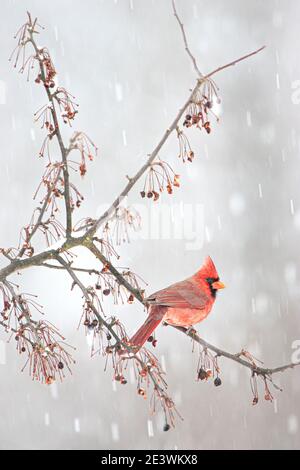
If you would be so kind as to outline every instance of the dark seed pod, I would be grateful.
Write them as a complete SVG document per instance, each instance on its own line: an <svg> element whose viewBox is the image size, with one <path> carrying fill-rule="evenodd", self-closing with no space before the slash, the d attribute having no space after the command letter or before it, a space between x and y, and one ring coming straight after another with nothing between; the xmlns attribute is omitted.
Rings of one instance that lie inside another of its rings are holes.
<svg viewBox="0 0 300 470"><path fill-rule="evenodd" d="M133 293L132 295L131 293L127 301L129 303L133 303L134 299Z"/></svg>
<svg viewBox="0 0 300 470"><path fill-rule="evenodd" d="M154 199L154 201L157 201L159 198L159 193L155 191L153 191Z"/></svg>
<svg viewBox="0 0 300 470"><path fill-rule="evenodd" d="M110 289L104 289L103 292L103 294L107 296L108 295L110 294Z"/></svg>
<svg viewBox="0 0 300 470"><path fill-rule="evenodd" d="M24 348L23 346L21 349L22 352L25 352L26 350L25 346Z"/></svg>
<svg viewBox="0 0 300 470"><path fill-rule="evenodd" d="M202 368L201 367L198 373L198 380L205 380L207 378L207 374L205 370Z"/></svg>
<svg viewBox="0 0 300 470"><path fill-rule="evenodd" d="M110 334L107 334L107 340L110 341L111 339L112 338Z"/></svg>
<svg viewBox="0 0 300 470"><path fill-rule="evenodd" d="M165 432L169 431L171 426L167 423L166 423L163 428L164 433Z"/></svg>
<svg viewBox="0 0 300 470"><path fill-rule="evenodd" d="M147 341L152 343L152 342L154 338L153 336L149 336L149 339L148 337Z"/></svg>
<svg viewBox="0 0 300 470"><path fill-rule="evenodd" d="M146 195L145 191L141 191L140 194L143 199Z"/></svg>
<svg viewBox="0 0 300 470"><path fill-rule="evenodd" d="M60 361L58 364L58 369L60 369L60 370L64 368L64 366L63 362Z"/></svg>
<svg viewBox="0 0 300 470"><path fill-rule="evenodd" d="M216 377L214 381L214 384L216 387L221 385L222 383L221 379L218 377Z"/></svg>

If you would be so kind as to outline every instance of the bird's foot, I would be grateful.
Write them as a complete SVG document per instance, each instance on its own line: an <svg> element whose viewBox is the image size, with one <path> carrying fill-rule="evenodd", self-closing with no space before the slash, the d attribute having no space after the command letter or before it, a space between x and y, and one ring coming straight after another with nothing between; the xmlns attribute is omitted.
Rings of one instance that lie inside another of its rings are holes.
<svg viewBox="0 0 300 470"><path fill-rule="evenodd" d="M186 333L187 335L192 337L196 335L197 333L196 329L191 326L186 329Z"/></svg>

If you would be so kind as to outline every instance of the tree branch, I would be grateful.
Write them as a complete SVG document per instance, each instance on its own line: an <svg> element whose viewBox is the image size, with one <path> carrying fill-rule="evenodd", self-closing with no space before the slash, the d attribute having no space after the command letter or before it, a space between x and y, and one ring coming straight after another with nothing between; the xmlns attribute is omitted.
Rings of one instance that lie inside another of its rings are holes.
<svg viewBox="0 0 300 470"><path fill-rule="evenodd" d="M222 356L233 361L238 363L243 366L249 369L253 372L258 375L265 376L270 376L279 372L282 372L288 369L293 368L300 365L300 362L290 363L279 367L273 368L266 368L258 366L254 362L249 362L241 358L240 356L245 354L243 349L241 353L235 354L230 353L215 346L209 343L203 339L195 332L183 327L177 326L172 325L175 329L182 332L191 338L196 342L200 344L204 349L208 349L214 352L218 356Z"/></svg>
<svg viewBox="0 0 300 470"><path fill-rule="evenodd" d="M188 43L184 27L184 25L181 21L177 13L175 2L175 0L172 0L172 6L174 15L180 27L182 33L185 49L187 53L192 61L195 70L198 76L201 77L203 76L199 69L195 58L191 52Z"/></svg>
<svg viewBox="0 0 300 470"><path fill-rule="evenodd" d="M176 130L179 122L189 104L191 103L196 92L203 83L218 72L234 65L248 58L257 54L265 48L264 46L256 50L218 68L198 79L196 84L187 100L176 116L169 128L166 130L161 139L150 155L147 161L129 181L128 183L111 205L93 224L86 233L90 238L94 235L98 229L115 211L120 204L121 201L125 198L136 183L152 164L165 143L174 130ZM88 226L85 226L80 229L86 228Z"/></svg>
<svg viewBox="0 0 300 470"><path fill-rule="evenodd" d="M30 41L34 48L36 55L38 59L41 77L42 82L43 82L48 99L51 104L51 108L50 109L52 116L54 124L54 132L57 138L61 154L63 164L64 188L64 195L66 215L66 236L69 237L72 231L72 219L70 197L69 172L68 167L67 154L67 150L64 145L57 116L54 99L54 94L52 94L48 86L46 86L46 78L44 69L43 62L40 56L41 50L38 48L33 36L33 30L29 31L30 37ZM31 18L29 14L30 22Z"/></svg>

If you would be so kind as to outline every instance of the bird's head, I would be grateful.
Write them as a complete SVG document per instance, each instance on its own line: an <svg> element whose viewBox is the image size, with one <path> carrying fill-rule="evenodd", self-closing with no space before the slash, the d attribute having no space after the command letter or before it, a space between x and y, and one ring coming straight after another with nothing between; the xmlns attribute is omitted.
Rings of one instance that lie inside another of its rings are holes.
<svg viewBox="0 0 300 470"><path fill-rule="evenodd" d="M215 266L212 260L209 256L207 256L202 266L198 272L197 277L201 279L202 282L205 282L210 291L213 298L215 298L218 290L221 289L225 288L225 283L221 282Z"/></svg>

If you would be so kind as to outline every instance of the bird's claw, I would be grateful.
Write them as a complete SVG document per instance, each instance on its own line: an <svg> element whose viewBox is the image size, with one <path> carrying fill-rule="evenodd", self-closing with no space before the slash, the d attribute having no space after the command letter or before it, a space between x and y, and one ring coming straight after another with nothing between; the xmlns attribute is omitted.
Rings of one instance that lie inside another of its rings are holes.
<svg viewBox="0 0 300 470"><path fill-rule="evenodd" d="M189 336L194 336L198 333L197 332L191 325L190 327L186 329L186 334Z"/></svg>

